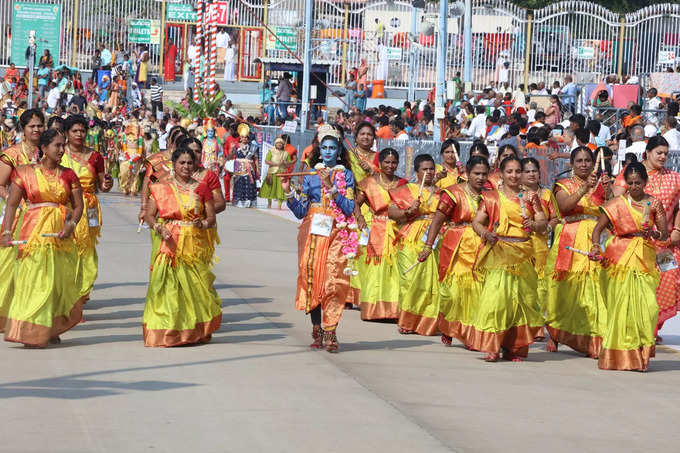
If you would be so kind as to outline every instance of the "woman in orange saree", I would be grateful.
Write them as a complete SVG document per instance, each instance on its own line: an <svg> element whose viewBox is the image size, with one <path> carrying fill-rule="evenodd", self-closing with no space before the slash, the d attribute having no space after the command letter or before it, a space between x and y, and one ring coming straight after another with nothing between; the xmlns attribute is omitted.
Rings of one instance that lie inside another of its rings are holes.
<svg viewBox="0 0 680 453"><path fill-rule="evenodd" d="M655 353L655 333L659 308L656 301L656 290L659 280L659 272L657 268L657 254L652 239L663 241L667 237L666 214L660 201L644 193L648 178L644 164L636 162L625 167L624 176L628 192L613 199L606 204L592 235L591 259L602 258L605 264L608 319L598 363L599 369L647 371L650 359ZM600 234L609 225L615 234L608 243L603 255L600 246Z"/></svg>
<svg viewBox="0 0 680 453"><path fill-rule="evenodd" d="M649 179L644 192L652 196L660 202L665 208L669 237L666 241L653 240L658 253L669 257L672 255L676 265L666 266L662 270L657 291L657 299L659 310L657 332L663 327L664 322L676 315L680 308L680 269L676 266L680 261L680 211L678 207L680 200L680 173L664 168L668 157L669 148L668 143L662 136L656 136L649 139L646 149L644 164ZM613 194L618 195L624 193L626 189L623 172L617 177ZM657 335L657 341L662 342L661 337Z"/></svg>
<svg viewBox="0 0 680 453"><path fill-rule="evenodd" d="M64 153L65 139L59 130L48 130L41 135L39 145L43 156L39 163L20 166L13 171L10 194L0 236L0 245L4 247L18 246L17 264L15 269L13 295L7 318L5 330L5 341L22 343L29 347L46 347L49 342L60 343L59 335L68 330L79 322L82 316L82 300L74 276L76 272L77 252L72 236L83 211L83 198L78 178L73 171L59 164ZM16 242L11 241L16 210L22 200L26 200L27 206Z"/></svg>
<svg viewBox="0 0 680 453"><path fill-rule="evenodd" d="M38 109L29 109L22 114L19 121L23 134L22 141L0 152L0 205L3 213L6 214L6 200L9 195L12 171L20 166L38 162L38 146L41 135L45 127L43 113ZM17 249L9 247L0 249L0 276L4 276L0 280L0 332L3 332L13 294L14 279L12 278L17 258ZM20 211L19 215L15 215L15 225L11 225L13 230L18 231L24 211Z"/></svg>
<svg viewBox="0 0 680 453"><path fill-rule="evenodd" d="M348 162L346 150L342 147L340 133L331 126L323 125L318 132L320 147L314 150L310 159L310 166L316 169L315 174L305 176L302 185L302 193L298 195L294 189L290 190L290 180L283 180L282 184L287 200L287 206L298 219L303 219L298 232L298 270L296 308L310 314L313 327L311 349L321 349L325 344L326 352L337 352L339 347L336 331L350 290L350 276L358 274L352 263L358 251L358 227L353 214L355 207L353 174L346 166Z"/></svg>
<svg viewBox="0 0 680 453"><path fill-rule="evenodd" d="M438 329L442 333L441 342L450 346L454 337L467 347L470 347L470 330L478 304L483 282L482 275L474 269L475 258L482 243L481 238L473 231L471 223L477 211L487 179L489 164L485 157L473 156L468 161L466 167L466 182L452 185L442 189L438 206L428 232L426 247L419 256L419 261L424 261L431 252L436 238L444 226L441 242L438 271L440 286L440 305L438 321Z"/></svg>
<svg viewBox="0 0 680 453"><path fill-rule="evenodd" d="M85 117L78 115L71 115L65 120L64 129L67 136L66 151L62 160L62 165L73 170L79 178L84 198L84 214L79 221L74 235L78 254L78 264L76 278L84 302L88 301L98 274L98 257L96 248L101 232L102 219L100 203L95 193L97 189L107 193L112 188L113 179L105 173L104 162L102 155L84 146L88 127L88 122Z"/></svg>
<svg viewBox="0 0 680 453"><path fill-rule="evenodd" d="M166 347L209 342L213 333L220 327L222 315L221 302L213 286L215 277L211 270L214 247L207 230L215 226L215 213L211 192L192 177L198 158L184 145L173 152L172 159L174 177L150 186L151 194L144 221L161 237L160 246L152 264L143 320L143 331L145 346Z"/></svg>

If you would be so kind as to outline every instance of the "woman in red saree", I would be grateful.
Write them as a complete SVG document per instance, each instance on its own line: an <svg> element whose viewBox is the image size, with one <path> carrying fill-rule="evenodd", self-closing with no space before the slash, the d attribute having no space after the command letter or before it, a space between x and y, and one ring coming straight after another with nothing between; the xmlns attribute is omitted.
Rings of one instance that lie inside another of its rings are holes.
<svg viewBox="0 0 680 453"><path fill-rule="evenodd" d="M175 82L175 70L176 60L178 49L174 42L170 38L166 47L164 66L164 80L166 81Z"/></svg>
<svg viewBox="0 0 680 453"><path fill-rule="evenodd" d="M643 162L648 176L648 182L645 187L645 193L652 196L662 204L665 210L668 229L670 234L668 239L664 241L653 240L658 254L672 254L676 263L680 263L680 212L678 208L680 200L680 173L664 168L668 157L669 148L667 140L661 136L656 136L649 139L646 148L645 158ZM657 290L657 300L659 307L659 312L657 326L657 332L662 328L665 321L675 316L680 309L680 270L675 266L667 266L661 273L660 280ZM613 191L616 196L625 192L625 181L622 173L617 177ZM657 341L661 343L661 337L657 335Z"/></svg>
<svg viewBox="0 0 680 453"><path fill-rule="evenodd" d="M77 175L71 170L59 164L64 153L65 139L60 131L52 129L41 134L39 146L43 156L39 163L20 166L13 171L9 198L0 236L0 247L18 246L17 262L14 274L14 287L5 330L5 341L22 343L29 347L46 347L49 342L60 343L59 335L76 325L82 318L82 300L75 279L77 255L73 234L83 211L83 196ZM27 206L16 242L12 243L14 221L19 203L25 199Z"/></svg>

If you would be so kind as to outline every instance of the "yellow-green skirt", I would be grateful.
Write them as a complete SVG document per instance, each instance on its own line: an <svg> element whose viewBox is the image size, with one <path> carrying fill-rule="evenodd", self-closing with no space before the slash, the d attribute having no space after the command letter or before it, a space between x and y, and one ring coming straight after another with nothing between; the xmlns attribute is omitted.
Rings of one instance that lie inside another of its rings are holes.
<svg viewBox="0 0 680 453"><path fill-rule="evenodd" d="M608 319L598 363L599 369L620 370L642 370L647 368L651 357L655 356L655 332L659 310L656 298L656 291L658 284L658 278L628 269L620 270L612 269L606 271L608 279L606 289L608 304Z"/></svg>
<svg viewBox="0 0 680 453"><path fill-rule="evenodd" d="M178 259L174 265L166 254L158 254L152 267L143 318L143 335L146 346L168 347L194 343L204 343L209 341L212 333L220 327L222 315L221 302L213 286L215 277L207 263L197 261L189 265Z"/></svg>
<svg viewBox="0 0 680 453"><path fill-rule="evenodd" d="M406 243L397 253L400 278L399 301L399 313L398 324L400 328L423 335L429 336L437 334L438 330L437 324L440 308L440 294L438 274L439 249L434 249L426 261L419 263L404 276L404 271L417 262L419 252L422 248L422 244L415 244Z"/></svg>
<svg viewBox="0 0 680 453"><path fill-rule="evenodd" d="M475 280L471 272L463 274L450 273L440 284L440 310L438 322L438 328L443 334L457 339L465 345L470 346L473 325L480 302L480 297L483 286L483 277L479 274Z"/></svg>
<svg viewBox="0 0 680 453"><path fill-rule="evenodd" d="M539 307L537 296L538 277L531 262L526 261L510 267L499 267L486 270L477 310L468 339L470 348L483 352L498 353L502 349L506 349L516 356L527 357L528 347L544 326L544 319Z"/></svg>
<svg viewBox="0 0 680 453"><path fill-rule="evenodd" d="M362 320L399 319L399 286L400 282L399 269L397 265L397 254L391 257L383 256L378 260L371 260L367 263L365 257L360 257L358 265L361 279L360 306Z"/></svg>
<svg viewBox="0 0 680 453"><path fill-rule="evenodd" d="M583 255L573 253L571 271L558 277L554 271L560 243L561 225L557 225L554 244L548 257L545 272L545 280L547 285L546 318L547 329L551 338L558 343L565 344L577 351L592 357L598 357L602 344L602 338L606 330L607 322L607 309L604 298L604 281L605 275L600 264L589 260ZM580 228L574 245L577 249L590 250L593 221L591 226L586 225Z"/></svg>
<svg viewBox="0 0 680 453"><path fill-rule="evenodd" d="M5 328L5 340L33 346L45 347L50 339L68 330L78 323L82 317L82 302L79 287L74 284L74 271L76 267L77 255L75 247L65 247L61 250L48 247L38 248L18 261L15 271L14 290Z"/></svg>
<svg viewBox="0 0 680 453"><path fill-rule="evenodd" d="M7 247L5 248L0 248L0 333L4 332L4 328L6 323L10 305L14 294L14 275L17 262L17 247ZM25 210L18 211L17 225L15 231L14 239L18 239L18 234L21 228L23 217ZM0 199L0 209L4 209L5 203L3 199Z"/></svg>
<svg viewBox="0 0 680 453"><path fill-rule="evenodd" d="M96 247L101 231L101 207L97 197L93 194L86 193L84 196L85 209L76 227L74 235L77 251L76 283L80 289L80 296L88 300L98 275L98 258ZM93 227L89 225L88 211L94 210L98 225Z"/></svg>

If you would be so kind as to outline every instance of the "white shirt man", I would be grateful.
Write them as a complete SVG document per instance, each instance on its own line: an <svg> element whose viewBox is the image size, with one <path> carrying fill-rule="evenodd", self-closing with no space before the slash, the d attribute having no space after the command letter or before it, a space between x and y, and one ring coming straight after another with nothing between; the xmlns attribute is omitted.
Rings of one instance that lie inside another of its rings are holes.
<svg viewBox="0 0 680 453"><path fill-rule="evenodd" d="M673 128L664 133L663 136L669 143L669 150L674 150L672 151L680 150L680 133L677 129Z"/></svg>
<svg viewBox="0 0 680 453"><path fill-rule="evenodd" d="M51 110L55 109L61 96L61 92L57 86L55 86L48 92L47 99L47 103L50 110Z"/></svg>
<svg viewBox="0 0 680 453"><path fill-rule="evenodd" d="M486 132L486 113L478 113L473 119L470 124L470 126L467 131L467 135L474 138L485 138Z"/></svg>
<svg viewBox="0 0 680 453"><path fill-rule="evenodd" d="M217 62L220 64L226 64L226 53L231 41L229 34L222 28L216 36L217 58Z"/></svg>

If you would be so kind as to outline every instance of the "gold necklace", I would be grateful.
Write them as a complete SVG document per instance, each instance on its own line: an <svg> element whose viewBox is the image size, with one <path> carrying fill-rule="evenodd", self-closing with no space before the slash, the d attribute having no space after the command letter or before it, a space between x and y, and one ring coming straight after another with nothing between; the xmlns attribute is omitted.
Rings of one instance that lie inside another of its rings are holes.
<svg viewBox="0 0 680 453"><path fill-rule="evenodd" d="M378 182L381 187L388 191L392 189L397 185L398 181L398 179L396 178L386 184L385 184L383 180L382 173L379 173L378 176L379 180Z"/></svg>
<svg viewBox="0 0 680 453"><path fill-rule="evenodd" d="M26 163L30 164L34 164L37 163L37 154L34 150L33 154L33 157L31 158L28 157L28 153L26 152L26 148L27 146L24 140L21 143L21 152Z"/></svg>
<svg viewBox="0 0 680 453"><path fill-rule="evenodd" d="M423 186L424 191L425 190L427 190L430 192L429 196L426 201L425 199L423 205L428 205L433 196L435 191L435 186L428 186L432 188L431 189L425 186Z"/></svg>
<svg viewBox="0 0 680 453"><path fill-rule="evenodd" d="M177 200L185 212L194 212L198 205L198 195L194 191L198 184L195 180L191 179L192 183L183 183L175 178L173 183L175 186L177 191L176 196ZM183 191L192 194L191 200L188 204L184 202L179 191Z"/></svg>
<svg viewBox="0 0 680 453"><path fill-rule="evenodd" d="M58 165L54 170L47 169L42 162L41 162L38 168L44 176L50 190L50 192L56 196L59 192L60 180L61 174L61 170ZM56 180L53 183L52 179Z"/></svg>
<svg viewBox="0 0 680 453"><path fill-rule="evenodd" d="M464 190L467 195L473 200L475 209L475 211L478 207L479 202L481 198L481 194L477 194L468 186L470 185L466 183L464 186Z"/></svg>

